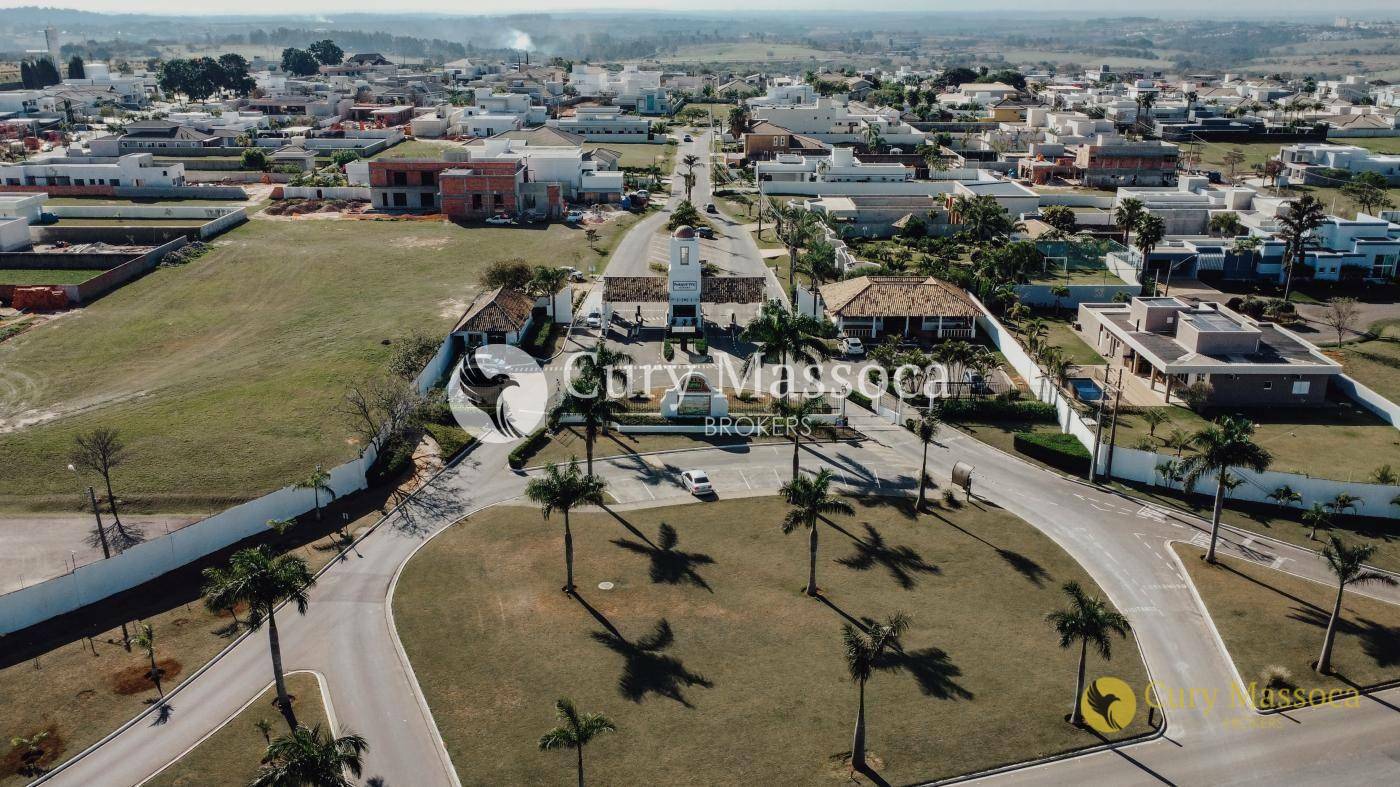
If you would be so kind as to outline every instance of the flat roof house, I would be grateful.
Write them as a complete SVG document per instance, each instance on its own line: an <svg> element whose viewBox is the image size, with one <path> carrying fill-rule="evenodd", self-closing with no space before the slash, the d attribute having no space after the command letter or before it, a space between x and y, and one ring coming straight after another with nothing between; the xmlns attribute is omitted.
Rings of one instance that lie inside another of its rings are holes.
<svg viewBox="0 0 1400 787"><path fill-rule="evenodd" d="M583 136L587 141L648 142L651 138L651 121L644 117L624 115L622 108L614 106L581 106L576 108L574 116L547 120L548 126Z"/></svg>
<svg viewBox="0 0 1400 787"><path fill-rule="evenodd" d="M933 277L911 276L862 276L825 285L819 288L819 296L826 314L844 335L856 338L879 340L891 335L928 340L951 339L972 339L975 335L975 318L979 311L964 291L950 283Z"/></svg>
<svg viewBox="0 0 1400 787"><path fill-rule="evenodd" d="M1258 322L1215 303L1193 304L1175 297L1136 297L1129 303L1081 303L1077 314L1082 335L1111 363L1146 381L1150 390L1160 391L1168 404L1173 393L1200 382L1210 384L1207 406L1315 406L1325 402L1331 377L1342 373L1341 365L1321 353L1315 346L1272 323Z"/></svg>

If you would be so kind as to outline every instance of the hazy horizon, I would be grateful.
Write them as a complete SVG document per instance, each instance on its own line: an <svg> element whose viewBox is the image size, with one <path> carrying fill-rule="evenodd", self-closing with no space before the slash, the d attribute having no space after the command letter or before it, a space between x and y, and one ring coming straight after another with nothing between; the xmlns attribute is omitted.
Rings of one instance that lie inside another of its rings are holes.
<svg viewBox="0 0 1400 787"><path fill-rule="evenodd" d="M1351 0L1320 7L1312 3L1284 0L1239 0L1226 6L1211 0L1178 0L1162 8L1126 8L1122 3L1105 0L1018 2L1010 0L983 0L970 9L966 3L949 0L865 0L859 4L859 13L954 13L958 14L1013 13L1163 17L1201 16L1231 18L1259 15L1268 18L1328 18L1340 15L1399 17L1394 0ZM736 10L753 13L793 11L822 12L853 10L850 3L837 0L712 0L700 6L679 0L604 0L602 4L585 0L547 0L524 11L515 0L477 0L466 7L456 0L405 0L395 4L395 12L406 14L440 14L456 16L490 16L563 12L574 13L632 11L703 15ZM55 2L0 0L0 9L49 8L119 15L141 14L202 17L281 16L324 15L332 21L336 15L386 14L383 4L347 2L340 0L243 0L236 9L194 9L182 0L59 0Z"/></svg>

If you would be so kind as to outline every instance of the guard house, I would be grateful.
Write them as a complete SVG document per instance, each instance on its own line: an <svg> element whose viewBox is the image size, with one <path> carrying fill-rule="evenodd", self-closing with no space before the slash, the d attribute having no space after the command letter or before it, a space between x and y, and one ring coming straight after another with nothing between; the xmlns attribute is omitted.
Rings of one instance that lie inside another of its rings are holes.
<svg viewBox="0 0 1400 787"><path fill-rule="evenodd" d="M702 265L699 240L693 228L683 224L673 232L669 245L667 325L670 333L678 335L703 335L701 296Z"/></svg>

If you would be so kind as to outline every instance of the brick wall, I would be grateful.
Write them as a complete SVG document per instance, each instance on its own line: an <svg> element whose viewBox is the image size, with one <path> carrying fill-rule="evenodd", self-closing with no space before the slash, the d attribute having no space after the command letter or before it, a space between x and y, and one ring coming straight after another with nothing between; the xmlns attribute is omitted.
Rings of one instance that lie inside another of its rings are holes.
<svg viewBox="0 0 1400 787"><path fill-rule="evenodd" d="M481 162L464 166L461 171L448 173L441 178L440 188L442 213L453 219L467 219L484 218L497 213L515 214L519 209L518 186L522 179L522 169L514 162Z"/></svg>

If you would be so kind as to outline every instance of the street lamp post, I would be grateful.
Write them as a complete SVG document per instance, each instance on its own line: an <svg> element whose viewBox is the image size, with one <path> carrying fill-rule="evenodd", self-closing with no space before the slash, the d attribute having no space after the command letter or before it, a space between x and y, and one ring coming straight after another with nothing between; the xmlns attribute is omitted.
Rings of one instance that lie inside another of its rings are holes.
<svg viewBox="0 0 1400 787"><path fill-rule="evenodd" d="M96 530L103 553L105 559L109 559L111 555L105 529L102 522L93 486L87 485L87 491L93 514L95 518ZM82 487L81 477L75 465L70 463L67 468L74 473Z"/></svg>

